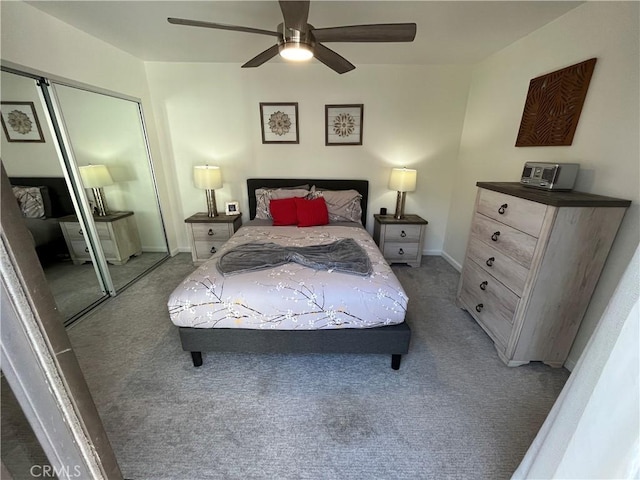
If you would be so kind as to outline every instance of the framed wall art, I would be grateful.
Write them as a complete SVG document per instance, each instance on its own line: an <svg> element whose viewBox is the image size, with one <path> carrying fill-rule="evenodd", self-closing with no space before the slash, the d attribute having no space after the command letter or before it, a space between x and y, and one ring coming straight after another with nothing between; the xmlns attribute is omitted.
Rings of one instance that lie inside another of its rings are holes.
<svg viewBox="0 0 640 480"><path fill-rule="evenodd" d="M38 120L33 102L23 102L17 101L13 102L3 101L0 104L1 120L3 129L7 139L10 142L45 142L44 137Z"/></svg>
<svg viewBox="0 0 640 480"><path fill-rule="evenodd" d="M262 140L262 144L299 144L298 116L298 103L268 103L260 102L260 113Z"/></svg>
<svg viewBox="0 0 640 480"><path fill-rule="evenodd" d="M536 146L567 146L572 144L573 139L597 58L593 58L583 62L534 78L530 82L515 146L519 147Z"/></svg>
<svg viewBox="0 0 640 480"><path fill-rule="evenodd" d="M362 145L363 123L363 104L349 104L345 105L325 105L325 145L329 146L344 145Z"/></svg>

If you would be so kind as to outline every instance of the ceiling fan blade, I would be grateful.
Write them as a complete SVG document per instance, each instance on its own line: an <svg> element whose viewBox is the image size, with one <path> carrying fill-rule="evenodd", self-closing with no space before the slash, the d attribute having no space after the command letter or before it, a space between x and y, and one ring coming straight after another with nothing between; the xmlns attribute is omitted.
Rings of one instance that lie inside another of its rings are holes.
<svg viewBox="0 0 640 480"><path fill-rule="evenodd" d="M292 28L301 31L306 29L309 11L309 1L280 0L279 3L284 19L284 24L286 28Z"/></svg>
<svg viewBox="0 0 640 480"><path fill-rule="evenodd" d="M397 24L383 24L361 25L335 27L316 29L312 31L313 35L318 42L412 42L416 36L417 27L415 23L401 23Z"/></svg>
<svg viewBox="0 0 640 480"><path fill-rule="evenodd" d="M168 22L172 24L218 29L236 31L266 35L279 37L279 33L274 31L270 31L248 27L222 24L200 21L168 17Z"/></svg>
<svg viewBox="0 0 640 480"><path fill-rule="evenodd" d="M277 44L262 52L244 64L243 63L242 68L246 68L257 67L261 65L277 55L279 52L279 48Z"/></svg>
<svg viewBox="0 0 640 480"><path fill-rule="evenodd" d="M355 66L337 53L330 49L316 42L314 49L314 57L328 67L340 74L342 74L355 69Z"/></svg>

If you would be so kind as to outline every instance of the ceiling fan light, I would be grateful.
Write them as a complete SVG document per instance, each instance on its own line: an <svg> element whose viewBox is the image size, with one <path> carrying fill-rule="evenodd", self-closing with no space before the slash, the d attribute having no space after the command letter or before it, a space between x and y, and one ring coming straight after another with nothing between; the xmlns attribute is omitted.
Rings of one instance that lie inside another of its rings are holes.
<svg viewBox="0 0 640 480"><path fill-rule="evenodd" d="M293 43L286 43L280 46L279 51L280 54L284 59L292 61L305 61L313 58L313 53L311 48L309 45L302 43L295 42Z"/></svg>

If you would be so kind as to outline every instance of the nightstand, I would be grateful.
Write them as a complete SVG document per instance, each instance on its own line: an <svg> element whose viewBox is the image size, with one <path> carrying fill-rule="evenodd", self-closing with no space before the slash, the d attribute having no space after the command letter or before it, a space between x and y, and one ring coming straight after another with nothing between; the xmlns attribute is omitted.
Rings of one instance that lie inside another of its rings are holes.
<svg viewBox="0 0 640 480"><path fill-rule="evenodd" d="M142 254L141 244L133 212L129 211L113 212L105 216L94 216L93 218L100 241L106 259L110 264L121 265L126 263L131 256ZM91 260L88 247L78 219L76 215L68 215L59 219L59 223L73 263L77 265Z"/></svg>
<svg viewBox="0 0 640 480"><path fill-rule="evenodd" d="M400 219L395 219L393 215L386 215L374 214L374 240L383 254L388 263L406 263L412 267L416 267L420 266L423 246L426 229L428 222L417 215L406 215Z"/></svg>
<svg viewBox="0 0 640 480"><path fill-rule="evenodd" d="M211 257L242 225L241 214L235 215L230 215L220 214L215 217L210 217L205 213L197 213L186 219L185 218L191 249L192 257L194 265L199 265Z"/></svg>

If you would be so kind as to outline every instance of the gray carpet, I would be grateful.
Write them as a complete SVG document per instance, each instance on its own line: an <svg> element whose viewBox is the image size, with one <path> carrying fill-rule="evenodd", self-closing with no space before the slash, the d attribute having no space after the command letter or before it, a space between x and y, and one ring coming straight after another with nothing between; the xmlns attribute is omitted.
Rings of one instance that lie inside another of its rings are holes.
<svg viewBox="0 0 640 480"><path fill-rule="evenodd" d="M103 297L93 264L88 262L75 266L71 260L65 260L44 265L43 268L47 281L56 301L58 307L65 318L69 319ZM167 255L166 253L145 252L137 257L132 257L123 265L115 265L109 264L109 271L117 291L157 263Z"/></svg>
<svg viewBox="0 0 640 480"><path fill-rule="evenodd" d="M569 372L537 363L510 369L499 361L490 340L471 318L453 303L459 274L440 257L424 257L421 268L393 267L411 299L407 319L413 331L411 348L399 371L392 371L387 355L300 355L204 354L204 366L193 368L189 354L181 350L177 331L167 318L166 301L173 288L192 270L190 255L181 254L169 260L114 299L110 299L68 330L124 475L131 479L454 479L507 479L518 465L567 378Z"/></svg>

